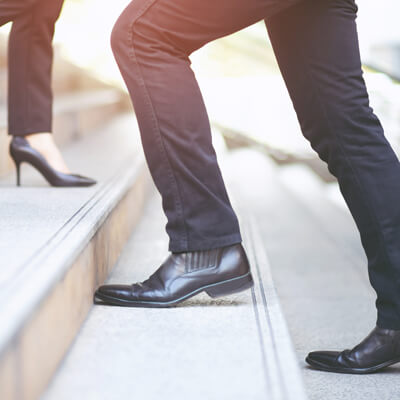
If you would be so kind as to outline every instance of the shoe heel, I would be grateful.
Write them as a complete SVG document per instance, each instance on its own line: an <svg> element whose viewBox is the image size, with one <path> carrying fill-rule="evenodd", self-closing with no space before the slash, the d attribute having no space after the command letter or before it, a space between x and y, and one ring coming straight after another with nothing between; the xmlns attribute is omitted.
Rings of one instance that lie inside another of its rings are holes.
<svg viewBox="0 0 400 400"><path fill-rule="evenodd" d="M240 292L248 289L254 286L254 282L250 273L242 277L232 279L213 286L213 287L207 289L206 292L210 297L215 298L232 294Z"/></svg>
<svg viewBox="0 0 400 400"><path fill-rule="evenodd" d="M21 175L21 171L20 167L21 165L21 161L17 155L16 155L14 150L15 142L16 138L14 137L10 143L9 152L11 159L13 160L16 167L16 185L19 186L20 186L21 182L21 178L20 180Z"/></svg>
<svg viewBox="0 0 400 400"><path fill-rule="evenodd" d="M20 163L15 161L16 167L16 184L17 186L21 186L21 182L20 175L21 175L20 166L21 164Z"/></svg>

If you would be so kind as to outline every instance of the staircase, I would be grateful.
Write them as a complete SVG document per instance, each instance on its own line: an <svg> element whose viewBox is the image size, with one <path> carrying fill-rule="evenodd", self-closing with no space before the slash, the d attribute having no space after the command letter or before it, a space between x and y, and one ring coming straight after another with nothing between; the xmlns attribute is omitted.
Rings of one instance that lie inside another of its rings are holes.
<svg viewBox="0 0 400 400"><path fill-rule="evenodd" d="M232 201L240 219L245 246L251 263L255 284L253 290L215 300L201 294L172 309L134 309L93 305L93 289L103 283L143 281L162 262L168 251L160 198L153 186L142 153L137 125L126 94L94 78L89 74L57 57L54 79L56 96L55 113L56 138L69 165L81 173L96 178L99 184L89 188L50 188L35 170L23 164L22 187L15 187L15 173L8 155L8 140L4 118L0 134L1 170L0 245L0 400L64 400L110 400L126 398L193 400L206 399L334 400L341 398L370 400L396 398L398 366L391 367L384 375L363 377L341 376L310 370L303 361L307 352L318 348L337 349L356 344L374 324L374 299L366 275L365 260L354 225L334 182L304 154L300 157L287 157L254 141L244 140L242 132L235 133L224 121L214 121L214 142ZM5 116L5 64L0 40L0 106Z"/></svg>
<svg viewBox="0 0 400 400"><path fill-rule="evenodd" d="M272 280L269 263L258 228L258 224L237 192L231 193L239 210L245 245L253 270L255 285L253 290L214 300L205 295L199 295L172 309L140 309L100 306L94 306L67 357L42 398L46 400L56 399L60 400L73 398L102 400L118 398L175 399L285 399L301 400L306 399L300 370ZM155 193L148 202L138 226L125 247L107 282L112 283L141 281L148 277L163 260L167 252L167 239L163 228L166 222L161 210L161 198ZM213 139L222 163L227 163L231 156L223 147L222 136L216 135Z"/></svg>
<svg viewBox="0 0 400 400"><path fill-rule="evenodd" d="M334 400L341 398L374 400L396 398L398 366L390 367L386 373L364 377L329 374L310 369L303 360L309 351L319 349L338 349L355 345L375 325L374 297L368 282L365 259L354 224L334 184L326 184L308 166L278 166L255 148L228 150L224 147L222 137L215 128L213 139L232 201L239 216L245 246L252 268L255 284L254 290L214 300L202 294L169 310L123 308L102 306L93 307L67 356L43 395L42 400L85 399L107 400L115 398L216 399L322 399ZM167 252L167 240L164 232L165 218L161 211L161 200L155 192L149 199L138 226L128 241L106 282L113 283L140 281L148 277L163 260Z"/></svg>
<svg viewBox="0 0 400 400"><path fill-rule="evenodd" d="M288 164L278 166L270 159L250 148L233 151L225 168L227 180L232 191L241 195L242 204L254 215L260 235L260 245L267 254L273 280L289 330L309 400L365 399L369 400L398 398L397 378L400 370L399 365L391 367L383 373L361 377L352 375L331 374L313 370L303 361L310 350L340 350L353 347L363 339L375 325L376 318L374 293L368 281L367 262L355 225L340 193L336 183L326 183L309 166Z"/></svg>
<svg viewBox="0 0 400 400"><path fill-rule="evenodd" d="M0 213L0 253L2 257L0 281L0 319L6 322L0 331L0 399L13 400L77 398L82 399L111 399L132 395L148 398L219 398L223 392L229 398L306 399L304 387L291 341L274 287L255 218L249 214L245 203L237 196L245 241L257 284L253 290L224 299L212 300L200 296L172 310L135 310L93 306L93 290L106 280L126 282L143 279L160 263L168 251L160 199L154 191L141 150L137 125L133 113L126 108L126 95L94 81L82 71L69 70L68 86L59 75L65 66L55 76L56 98L56 134L67 162L79 172L97 179L100 184L89 188L50 188L35 170L23 164L22 187L15 187L15 174L10 163L4 168L0 183L2 194ZM229 158L221 135L217 133L214 140L222 161ZM2 152L7 155L7 140L4 126ZM151 383L155 374L158 384ZM201 390L193 392L200 384Z"/></svg>
<svg viewBox="0 0 400 400"><path fill-rule="evenodd" d="M22 170L22 187L15 187L15 171L8 154L8 140L5 122L5 95L3 89L0 102L1 111L0 148L1 171L0 185L1 195L0 206L0 315L2 322L0 332L0 399L36 399L43 392L74 339L92 306L92 295L95 288L105 280L142 213L146 200L153 189L141 149L137 125L126 94L97 80L87 73L57 57L54 78L56 100L54 128L56 139L69 165L78 172L96 178L99 183L91 188L51 188L36 171L23 163ZM5 55L1 58L0 86L4 89L6 85Z"/></svg>

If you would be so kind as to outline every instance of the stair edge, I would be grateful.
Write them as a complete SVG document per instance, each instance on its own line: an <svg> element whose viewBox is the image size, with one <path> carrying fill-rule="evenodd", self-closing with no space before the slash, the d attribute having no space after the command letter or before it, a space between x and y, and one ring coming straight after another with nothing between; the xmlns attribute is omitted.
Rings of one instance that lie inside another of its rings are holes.
<svg viewBox="0 0 400 400"><path fill-rule="evenodd" d="M24 275L23 279L29 281L23 300L14 294L11 305L0 312L3 321L10 322L0 333L0 398L15 399L36 399L44 390L77 333L93 303L92 296L95 287L105 281L137 221L150 190L150 177L141 153L134 164L129 159L130 167L121 179L117 175L99 188L94 197L78 212L28 264L28 276ZM59 245L69 241L72 248L67 257ZM78 225L91 211L94 215L89 223ZM30 299L27 307L26 292Z"/></svg>

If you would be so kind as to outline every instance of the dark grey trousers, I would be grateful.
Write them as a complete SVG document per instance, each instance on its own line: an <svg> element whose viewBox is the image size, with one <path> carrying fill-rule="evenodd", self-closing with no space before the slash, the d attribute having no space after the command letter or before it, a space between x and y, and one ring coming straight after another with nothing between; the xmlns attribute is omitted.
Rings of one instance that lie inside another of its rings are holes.
<svg viewBox="0 0 400 400"><path fill-rule="evenodd" d="M52 41L54 33L54 25L61 11L63 0L0 0L0 25L13 21L9 42L8 72L9 76L8 99L9 133L13 135L24 135L39 132L52 132L52 103L53 99L51 87L51 75L53 56Z"/></svg>

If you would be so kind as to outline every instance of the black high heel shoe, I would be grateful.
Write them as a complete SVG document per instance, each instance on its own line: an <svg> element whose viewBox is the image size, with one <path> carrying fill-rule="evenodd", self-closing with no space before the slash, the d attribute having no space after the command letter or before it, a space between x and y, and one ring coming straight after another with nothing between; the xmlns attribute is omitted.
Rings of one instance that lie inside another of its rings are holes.
<svg viewBox="0 0 400 400"><path fill-rule="evenodd" d="M48 182L51 185L57 187L84 187L96 184L96 181L90 178L75 174L68 174L59 172L52 168L45 158L38 151L31 147L28 141L24 137L15 136L10 143L10 154L15 163L17 171L17 186L20 186L21 182L20 175L20 166L23 161L31 165L39 171Z"/></svg>

